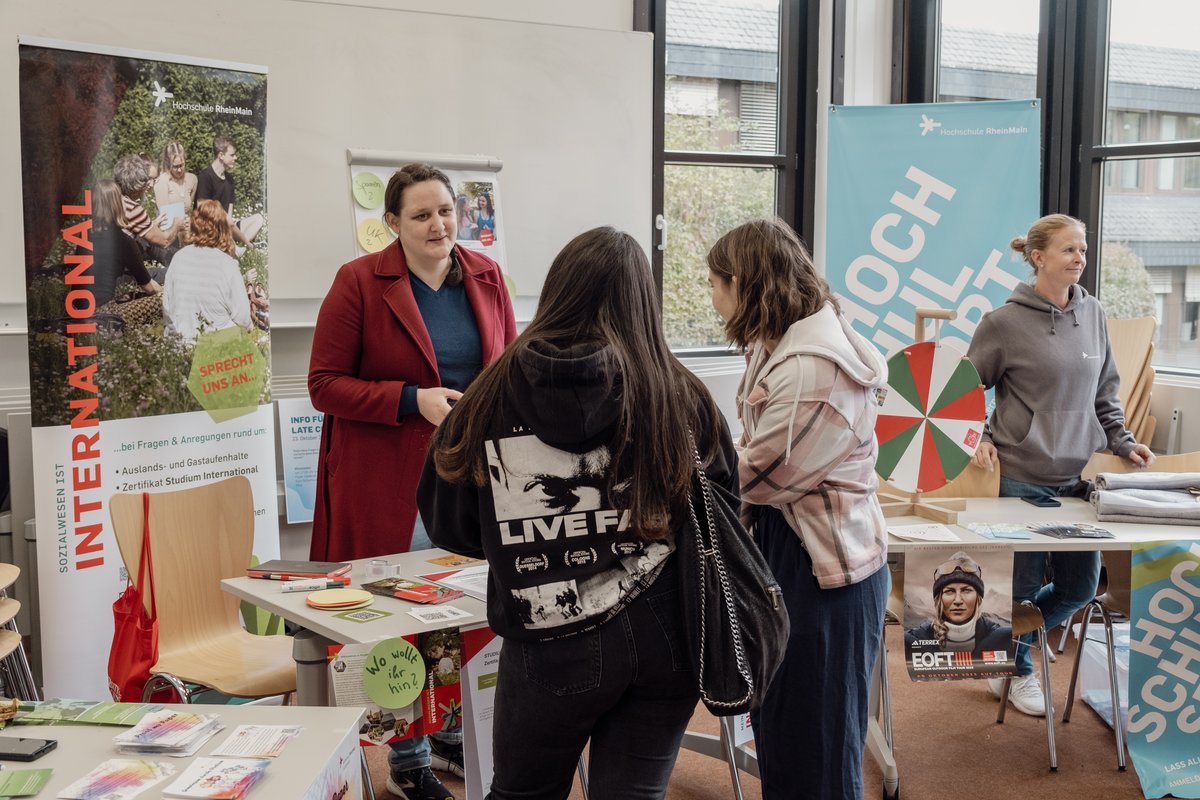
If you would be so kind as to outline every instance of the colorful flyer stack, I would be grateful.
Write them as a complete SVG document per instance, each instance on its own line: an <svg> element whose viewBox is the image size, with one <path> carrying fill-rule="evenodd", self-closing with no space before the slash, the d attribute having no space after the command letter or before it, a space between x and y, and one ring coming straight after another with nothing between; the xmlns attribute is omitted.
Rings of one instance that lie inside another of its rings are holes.
<svg viewBox="0 0 1200 800"><path fill-rule="evenodd" d="M446 602L464 596L464 591L430 583L424 583L399 577L391 577L368 583L361 584L361 588L374 594L406 600L419 603L434 604Z"/></svg>
<svg viewBox="0 0 1200 800"><path fill-rule="evenodd" d="M195 759L181 775L162 792L165 798L207 798L211 800L242 800L265 772L270 763L268 759L237 759L202 757Z"/></svg>
<svg viewBox="0 0 1200 800"><path fill-rule="evenodd" d="M217 716L170 710L148 713L136 726L114 737L117 748L121 753L154 754L180 757L192 755L221 728Z"/></svg>

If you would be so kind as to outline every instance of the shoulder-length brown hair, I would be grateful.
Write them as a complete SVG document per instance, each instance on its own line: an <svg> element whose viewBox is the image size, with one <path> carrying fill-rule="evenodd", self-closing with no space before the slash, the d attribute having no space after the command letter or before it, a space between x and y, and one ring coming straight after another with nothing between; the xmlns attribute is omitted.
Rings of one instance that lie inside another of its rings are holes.
<svg viewBox="0 0 1200 800"><path fill-rule="evenodd" d="M232 256L236 253L231 226L226 211L217 200L207 199L197 203L192 216L190 244L201 247L213 247Z"/></svg>
<svg viewBox="0 0 1200 800"><path fill-rule="evenodd" d="M795 322L816 313L828 302L840 310L827 282L816 270L808 250L792 228L779 218L752 220L728 232L713 245L707 256L707 264L711 272L726 283L736 278L736 309L725 325L726 337L741 349L755 342L777 339Z"/></svg>
<svg viewBox="0 0 1200 800"><path fill-rule="evenodd" d="M705 386L672 355L663 335L657 293L647 257L632 236L605 226L577 235L555 258L546 277L534 318L520 336L475 380L436 433L431 446L437 473L446 481L484 486L487 478L484 444L503 397L510 393L519 353L533 341L547 341L560 346L591 341L605 346L621 388L621 409L611 449L611 468L605 495L612 502L614 485L629 481L620 491L631 511L631 524L643 540L663 539L670 534L672 512L682 508L690 494L695 466L689 428L702 446L701 457L708 464L719 450L719 412Z"/></svg>
<svg viewBox="0 0 1200 800"><path fill-rule="evenodd" d="M118 229L126 227L128 223L125 215L121 189L115 181L107 179L100 179L93 190L93 227L98 232L113 229Z"/></svg>

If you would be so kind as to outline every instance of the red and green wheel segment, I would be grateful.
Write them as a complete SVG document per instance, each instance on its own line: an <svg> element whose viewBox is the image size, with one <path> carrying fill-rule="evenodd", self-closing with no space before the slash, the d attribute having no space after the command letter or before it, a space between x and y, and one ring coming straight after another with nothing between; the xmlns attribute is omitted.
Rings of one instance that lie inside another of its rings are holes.
<svg viewBox="0 0 1200 800"><path fill-rule="evenodd" d="M950 342L920 342L907 347L888 360L889 378L881 403L875 431L879 446L876 472L899 489L911 492L927 492L942 487L965 469L981 440L986 414L985 395L977 372L958 345Z"/></svg>

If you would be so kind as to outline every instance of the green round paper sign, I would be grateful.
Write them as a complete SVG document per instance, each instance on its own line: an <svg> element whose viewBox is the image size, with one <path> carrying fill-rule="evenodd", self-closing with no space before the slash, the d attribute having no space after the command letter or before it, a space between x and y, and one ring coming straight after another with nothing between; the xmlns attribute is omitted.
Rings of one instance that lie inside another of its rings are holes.
<svg viewBox="0 0 1200 800"><path fill-rule="evenodd" d="M360 172L353 177L352 186L355 201L363 208L369 210L379 207L384 197L385 187L380 177L370 172Z"/></svg>
<svg viewBox="0 0 1200 800"><path fill-rule="evenodd" d="M426 684L426 669L423 657L415 646L403 638L392 638L381 641L372 648L363 665L363 678L364 688L370 700L382 708L394 709L408 707L415 701Z"/></svg>

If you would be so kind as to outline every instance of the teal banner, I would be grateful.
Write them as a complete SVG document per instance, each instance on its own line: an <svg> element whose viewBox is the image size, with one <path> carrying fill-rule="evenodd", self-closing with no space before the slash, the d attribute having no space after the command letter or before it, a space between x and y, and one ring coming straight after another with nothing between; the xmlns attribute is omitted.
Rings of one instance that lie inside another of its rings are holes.
<svg viewBox="0 0 1200 800"><path fill-rule="evenodd" d="M825 274L848 319L885 354L892 354L914 341L914 310L920 306L956 310L959 318L942 328L942 337L969 341L982 315L1003 304L1019 281L1030 275L1028 267L1014 258L1007 244L1039 217L1040 155L1040 104L1038 100L876 106L830 107Z"/></svg>
<svg viewBox="0 0 1200 800"><path fill-rule="evenodd" d="M1132 555L1132 577L1128 733L1129 752L1146 797L1200 798L1200 695L1200 541L1173 541L1134 544Z"/></svg>

